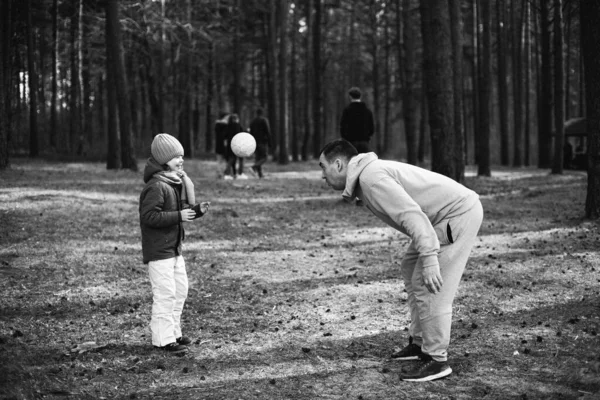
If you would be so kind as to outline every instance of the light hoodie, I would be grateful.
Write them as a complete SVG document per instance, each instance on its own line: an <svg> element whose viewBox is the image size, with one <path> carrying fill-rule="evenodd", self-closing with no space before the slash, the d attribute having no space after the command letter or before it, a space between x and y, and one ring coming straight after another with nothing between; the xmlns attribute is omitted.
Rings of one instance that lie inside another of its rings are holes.
<svg viewBox="0 0 600 400"><path fill-rule="evenodd" d="M409 236L412 240L412 244L419 253L419 260L423 268L439 266L437 254L440 248L440 241L448 245L447 228L449 220L468 211L478 202L479 196L473 191L443 175L408 164L394 161L379 160L376 154L371 152L354 156L348 164L346 185L342 195L349 200L358 197L373 214L395 229Z"/></svg>

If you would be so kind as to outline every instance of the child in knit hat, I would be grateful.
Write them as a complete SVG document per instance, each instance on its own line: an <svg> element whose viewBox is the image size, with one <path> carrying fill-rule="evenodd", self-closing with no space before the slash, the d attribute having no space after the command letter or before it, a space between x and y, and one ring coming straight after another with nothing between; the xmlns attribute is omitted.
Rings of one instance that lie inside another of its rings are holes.
<svg viewBox="0 0 600 400"><path fill-rule="evenodd" d="M142 241L143 261L148 266L153 295L152 316L151 320L152 344L156 347L175 353L185 352L192 340L182 335L180 321L183 308L188 292L188 282L185 264L182 254L182 242L185 236L183 223L192 221L208 212L210 202L196 204L193 184L183 170L183 160L184 150L180 142L174 137L164 132L155 136L151 146L151 155L146 164L144 172L145 186L140 195L139 208Z"/></svg>

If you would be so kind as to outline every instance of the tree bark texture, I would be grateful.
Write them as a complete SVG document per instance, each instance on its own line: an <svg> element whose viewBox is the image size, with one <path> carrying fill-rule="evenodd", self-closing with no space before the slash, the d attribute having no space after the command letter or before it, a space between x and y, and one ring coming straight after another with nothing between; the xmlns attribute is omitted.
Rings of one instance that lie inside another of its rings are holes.
<svg viewBox="0 0 600 400"><path fill-rule="evenodd" d="M585 209L586 218L596 219L600 218L600 48L598 44L600 40L600 2L594 1L580 0L581 36L584 70L585 80L586 108L588 135L588 168L587 191Z"/></svg>
<svg viewBox="0 0 600 400"><path fill-rule="evenodd" d="M554 0L554 16L553 20L554 32L554 97L554 123L555 127L554 146L554 155L552 171L553 174L563 174L563 168L564 128L564 76L563 25L562 0Z"/></svg>
<svg viewBox="0 0 600 400"><path fill-rule="evenodd" d="M482 30L481 57L481 67L479 77L479 106L478 149L478 176L491 176L490 155L491 108L491 81L492 75L491 58L491 2L484 0L481 3Z"/></svg>
<svg viewBox="0 0 600 400"><path fill-rule="evenodd" d="M458 171L454 163L455 157L455 150L454 139L455 133L453 79L453 72L452 63L447 61L452 59L452 43L448 0L422 0L421 5L421 22L424 52L424 78L427 82L427 97L429 109L429 125L431 133L431 150L432 170L457 180L459 179Z"/></svg>

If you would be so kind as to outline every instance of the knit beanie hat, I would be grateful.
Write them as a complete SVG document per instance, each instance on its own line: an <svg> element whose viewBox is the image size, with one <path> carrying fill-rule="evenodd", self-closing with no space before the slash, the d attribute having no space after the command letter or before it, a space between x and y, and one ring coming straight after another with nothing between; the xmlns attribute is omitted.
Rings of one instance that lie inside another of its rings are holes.
<svg viewBox="0 0 600 400"><path fill-rule="evenodd" d="M184 150L180 142L174 137L166 133L160 133L155 136L151 145L151 154L154 159L161 165L165 164L175 157L184 155Z"/></svg>

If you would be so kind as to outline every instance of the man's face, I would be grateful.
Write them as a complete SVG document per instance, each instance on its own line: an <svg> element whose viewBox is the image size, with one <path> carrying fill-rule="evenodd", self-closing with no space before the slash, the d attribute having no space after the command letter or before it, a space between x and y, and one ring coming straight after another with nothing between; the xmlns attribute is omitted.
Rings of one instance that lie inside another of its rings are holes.
<svg viewBox="0 0 600 400"><path fill-rule="evenodd" d="M319 165L322 170L322 177L327 183L331 187L335 190L341 191L345 189L346 182L347 164L340 158L333 159L330 164L322 153L319 160Z"/></svg>

